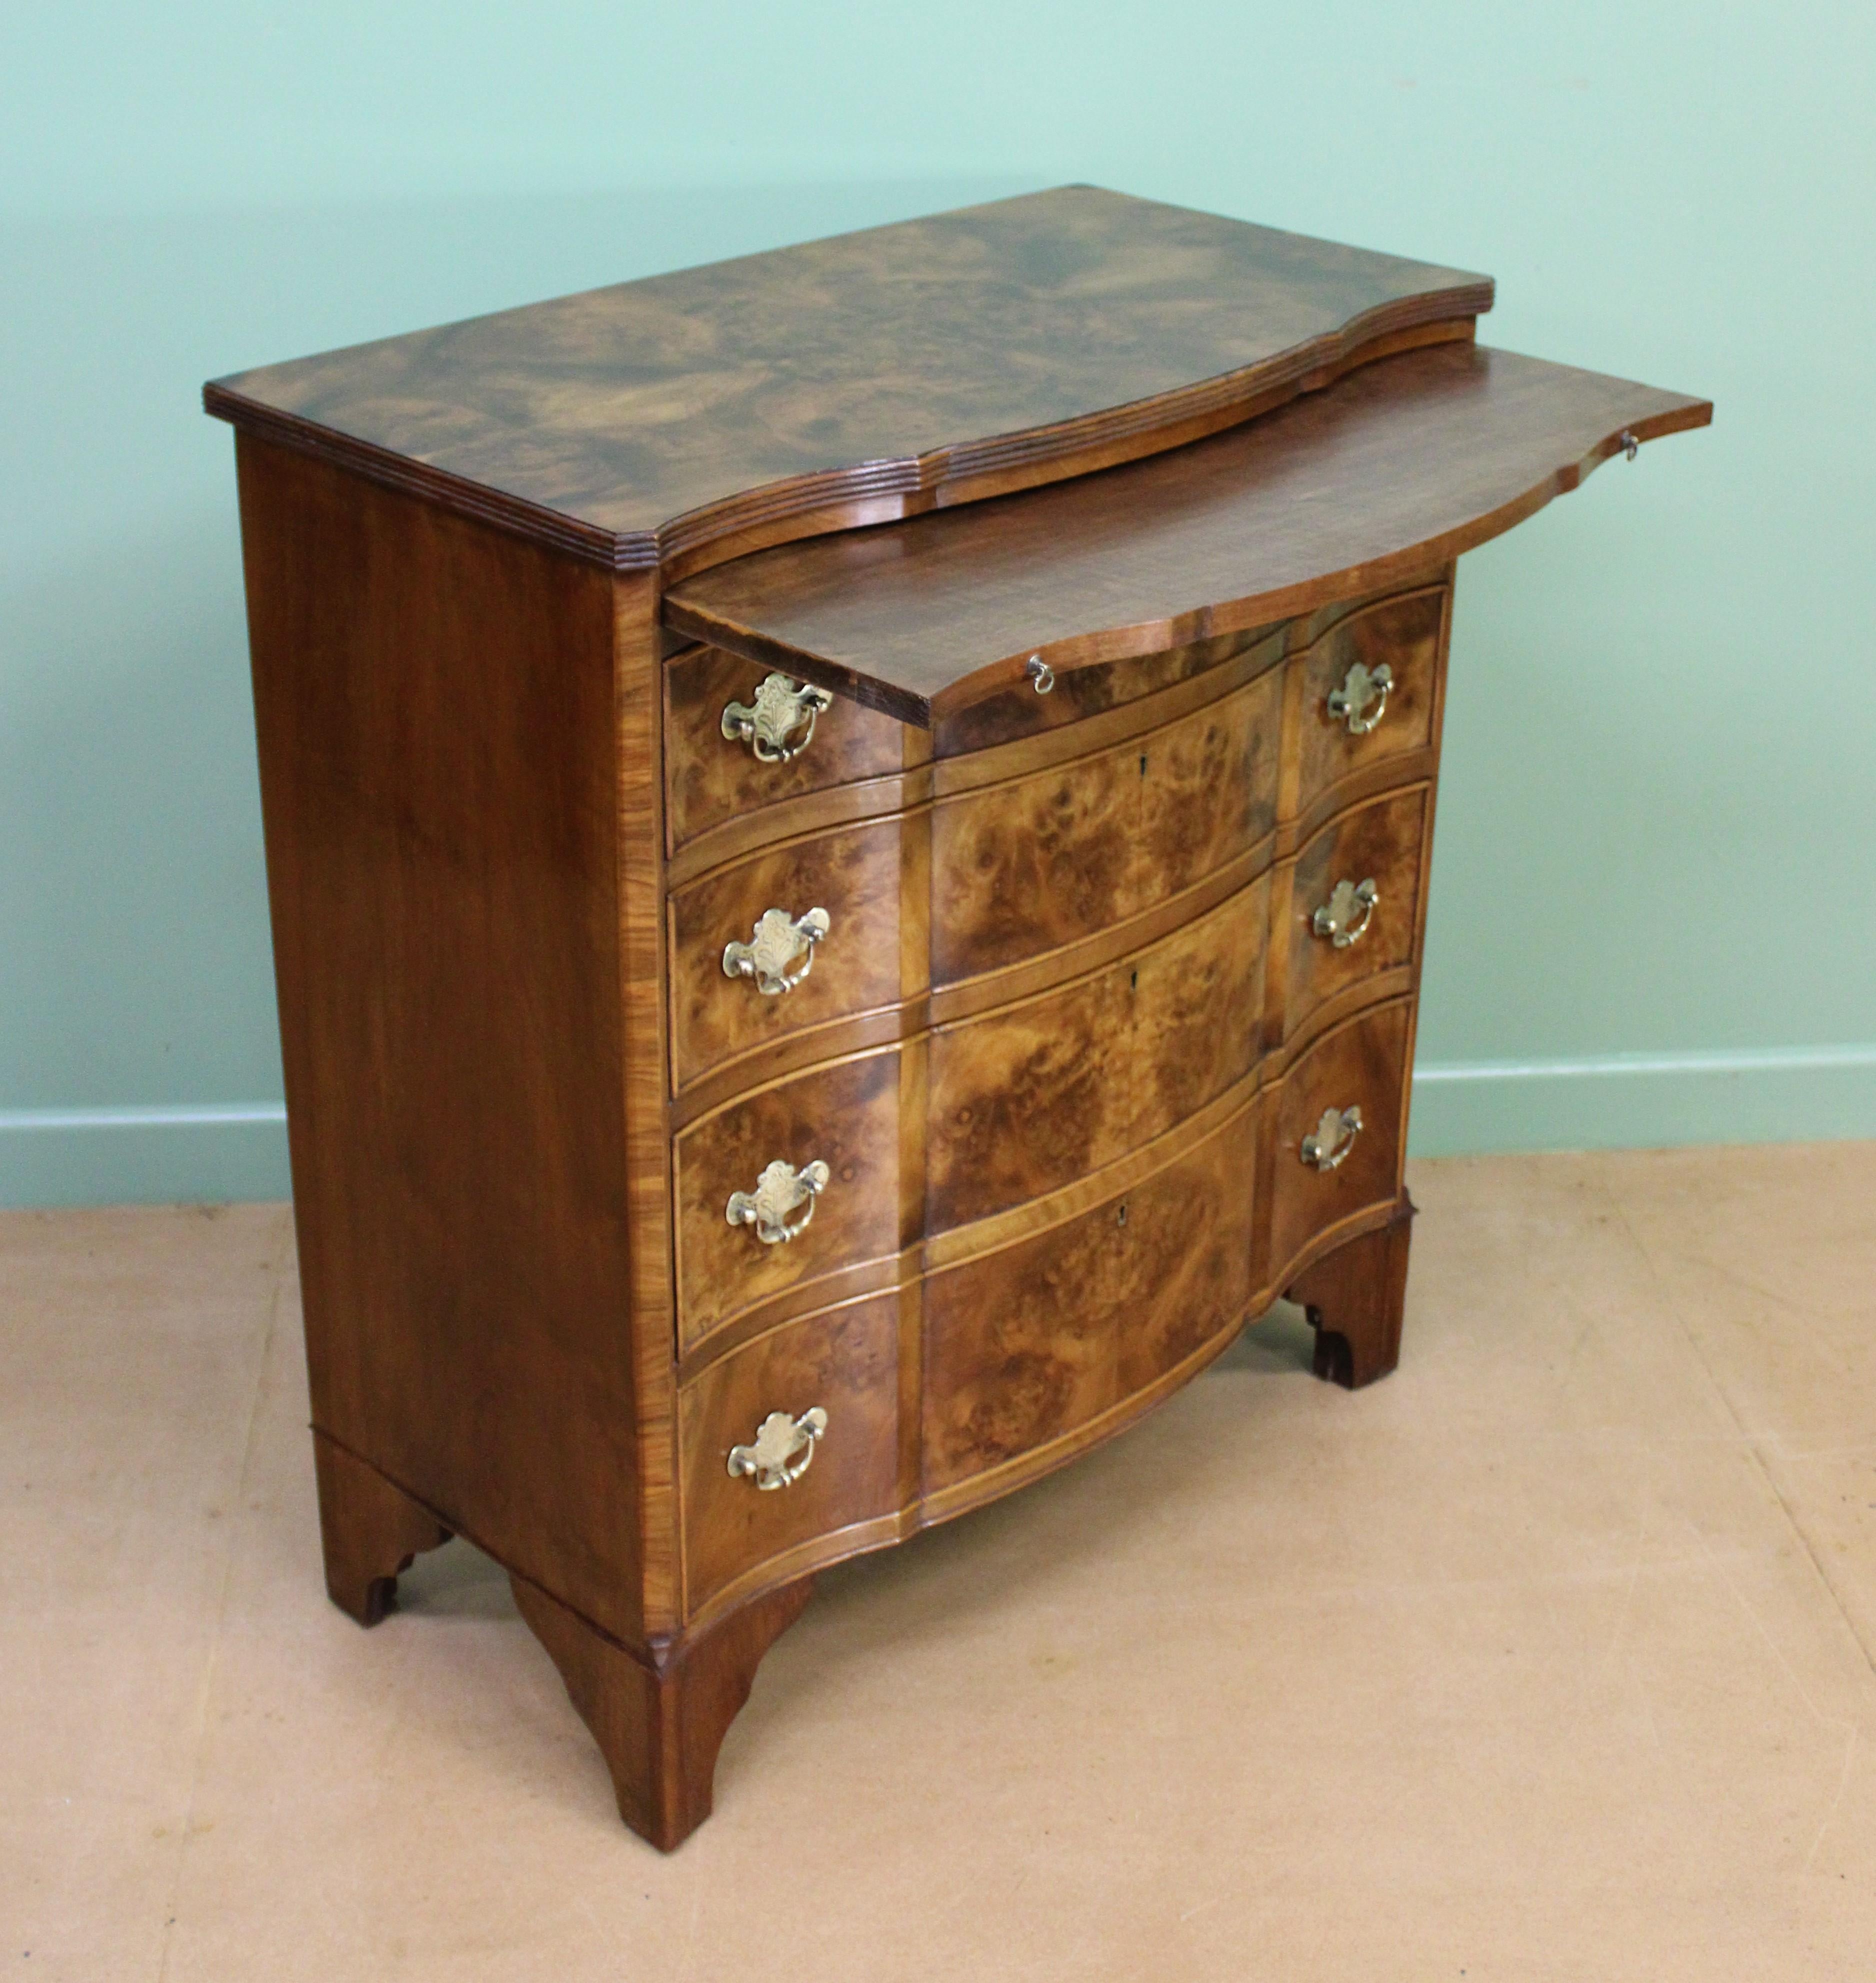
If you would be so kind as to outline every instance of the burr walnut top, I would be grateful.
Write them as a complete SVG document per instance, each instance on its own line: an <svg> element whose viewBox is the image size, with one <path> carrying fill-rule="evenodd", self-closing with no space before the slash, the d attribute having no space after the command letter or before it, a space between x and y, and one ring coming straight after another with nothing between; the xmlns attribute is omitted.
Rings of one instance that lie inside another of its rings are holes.
<svg viewBox="0 0 1876 1983"><path fill-rule="evenodd" d="M208 410L268 439L285 442L619 570L663 566L668 578L759 546L1020 488L1139 456L1234 423L1405 341L1465 334L1494 293L1487 277L1076 186L613 286L236 374L205 388Z"/></svg>

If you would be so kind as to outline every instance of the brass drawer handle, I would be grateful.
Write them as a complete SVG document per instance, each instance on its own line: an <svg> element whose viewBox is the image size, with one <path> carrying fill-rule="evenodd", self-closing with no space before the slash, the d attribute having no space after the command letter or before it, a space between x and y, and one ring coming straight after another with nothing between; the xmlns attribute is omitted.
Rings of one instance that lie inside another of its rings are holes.
<svg viewBox="0 0 1876 1983"><path fill-rule="evenodd" d="M769 996L782 995L795 988L810 973L814 946L828 936L831 925L827 911L817 906L792 919L784 908L773 908L766 911L754 926L751 942L731 941L723 952L723 968L726 977L753 978L759 993Z"/></svg>
<svg viewBox="0 0 1876 1983"><path fill-rule="evenodd" d="M816 1406L796 1417L779 1411L769 1414L757 1429L753 1443L730 1448L726 1469L732 1477L753 1476L758 1491L772 1491L787 1486L799 1479L811 1464L816 1446L828 1426L827 1413Z"/></svg>
<svg viewBox="0 0 1876 1983"><path fill-rule="evenodd" d="M769 1164L761 1173L753 1192L735 1192L729 1199L726 1209L726 1222L732 1226L753 1226L759 1241L765 1245L783 1244L798 1237L810 1224L817 1198L830 1182L830 1166L817 1159L799 1170L779 1159Z"/></svg>
<svg viewBox="0 0 1876 1983"><path fill-rule="evenodd" d="M1360 1107L1353 1105L1344 1109L1326 1109L1314 1132L1304 1139L1300 1149L1301 1161L1324 1172L1335 1170L1347 1159L1364 1125Z"/></svg>
<svg viewBox="0 0 1876 1983"><path fill-rule="evenodd" d="M1332 720L1344 721L1350 735L1364 735L1376 729L1385 714L1388 697L1394 683L1390 667L1384 662L1370 671L1363 662L1352 663L1340 687L1331 691L1327 699L1327 711Z"/></svg>
<svg viewBox="0 0 1876 1983"><path fill-rule="evenodd" d="M1314 935L1330 938L1335 949L1350 948L1366 932L1379 899L1377 884L1371 878L1354 884L1344 878L1336 884L1327 903L1315 909L1312 925Z"/></svg>
<svg viewBox="0 0 1876 1983"><path fill-rule="evenodd" d="M809 684L797 684L785 674L773 672L759 685L751 706L731 701L724 708L721 720L722 733L726 740L746 743L759 761L769 764L786 764L803 753L812 741L817 715L832 705L833 697L828 691Z"/></svg>

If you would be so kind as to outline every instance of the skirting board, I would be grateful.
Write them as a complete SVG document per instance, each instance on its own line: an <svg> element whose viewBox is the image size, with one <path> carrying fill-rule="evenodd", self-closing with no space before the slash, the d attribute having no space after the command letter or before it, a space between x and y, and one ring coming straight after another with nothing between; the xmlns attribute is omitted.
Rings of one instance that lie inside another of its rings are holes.
<svg viewBox="0 0 1876 1983"><path fill-rule="evenodd" d="M285 1108L280 1102L172 1106L0 1110L0 1206L48 1208L125 1203L208 1203L285 1199L290 1193Z"/></svg>
<svg viewBox="0 0 1876 1983"><path fill-rule="evenodd" d="M1671 1147L1691 1144L1821 1141L1876 1137L1876 1045L1610 1055L1523 1062L1421 1062L1414 1076L1409 1155L1419 1157L1532 1151Z"/></svg>
<svg viewBox="0 0 1876 1983"><path fill-rule="evenodd" d="M1534 1151L1876 1138L1876 1045L1540 1060L1422 1064L1414 1073L1410 1154L1416 1157ZM139 1202L210 1202L283 1199L290 1192L283 1105L263 1102L149 1108L0 1110L0 1206L44 1207Z"/></svg>

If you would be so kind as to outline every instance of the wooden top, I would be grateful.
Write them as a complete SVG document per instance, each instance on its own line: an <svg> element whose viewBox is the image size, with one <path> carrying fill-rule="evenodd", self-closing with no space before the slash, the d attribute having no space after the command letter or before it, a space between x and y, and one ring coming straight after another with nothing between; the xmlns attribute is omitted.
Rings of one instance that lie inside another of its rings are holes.
<svg viewBox="0 0 1876 1983"><path fill-rule="evenodd" d="M1493 299L1490 279L1077 186L608 288L235 375L204 388L208 410L242 426L616 568L689 569L755 545L899 516L1127 460L1231 423L1415 336L1462 336Z"/></svg>
<svg viewBox="0 0 1876 1983"><path fill-rule="evenodd" d="M1256 421L1167 453L1029 494L757 553L683 580L666 593L665 621L675 630L843 692L912 724L926 726L1022 679L1031 655L1060 672L1262 624L1408 577L1510 527L1621 448L1625 433L1644 441L1710 421L1710 402L1467 343L1447 343L1375 362Z"/></svg>

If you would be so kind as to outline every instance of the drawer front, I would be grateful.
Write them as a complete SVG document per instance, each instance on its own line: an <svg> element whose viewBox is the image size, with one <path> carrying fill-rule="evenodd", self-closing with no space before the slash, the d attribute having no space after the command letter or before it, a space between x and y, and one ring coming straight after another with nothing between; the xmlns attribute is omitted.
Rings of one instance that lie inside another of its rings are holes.
<svg viewBox="0 0 1876 1983"><path fill-rule="evenodd" d="M933 736L933 756L941 759L1002 744L1114 709L1203 674L1261 647L1270 667L1280 660L1283 628L1280 626L1210 638L1149 654L1057 674L1048 693L1039 694L1028 683L976 703L940 724Z"/></svg>
<svg viewBox="0 0 1876 1983"><path fill-rule="evenodd" d="M1431 741L1445 592L1435 589L1389 599L1350 614L1322 636L1304 656L1297 811L1303 814L1334 783L1354 771L1428 745ZM1384 705L1374 677L1384 667L1390 679Z"/></svg>
<svg viewBox="0 0 1876 1983"><path fill-rule="evenodd" d="M933 1032L930 1043L929 1217L934 1232L966 1223L1055 1189L1117 1158L1185 1119L1252 1070L1262 1005L1270 881L1265 876L1167 938L1073 985Z"/></svg>
<svg viewBox="0 0 1876 1983"><path fill-rule="evenodd" d="M691 1614L731 1582L775 1557L893 1511L897 1501L900 1444L897 1297L889 1294L783 1325L716 1362L680 1393L679 1430L686 1603ZM766 1447L758 1440L763 1423L776 1413L807 1434L816 1413L825 1424L790 1456L786 1425L774 1427ZM795 1477L765 1489L778 1466ZM741 1447L740 1472L730 1472L731 1454Z"/></svg>
<svg viewBox="0 0 1876 1983"><path fill-rule="evenodd" d="M1409 1005L1400 1001L1338 1026L1308 1049L1284 1078L1277 1097L1271 1188L1271 1269L1283 1276L1308 1241L1339 1221L1367 1208L1393 1203L1398 1189L1408 1036ZM1354 1108L1360 1111L1360 1126L1350 1139L1328 1114ZM1330 1169L1305 1155L1306 1143L1325 1162L1344 1152Z"/></svg>
<svg viewBox="0 0 1876 1983"><path fill-rule="evenodd" d="M758 1302L799 1289L803 1306L831 1297L825 1278L845 1268L894 1255L900 1247L900 1124L901 1055L896 1047L823 1067L739 1100L690 1125L675 1139L679 1346L685 1353L726 1320ZM793 1191L785 1176L763 1192L763 1173L778 1162L804 1179L815 1165L826 1167L818 1189L791 1204ZM729 1222L729 1203L738 1193L758 1202L739 1206L739 1223ZM793 1238L763 1238L786 1228Z"/></svg>
<svg viewBox="0 0 1876 1983"><path fill-rule="evenodd" d="M933 811L932 970L934 984L953 983L1057 949L1122 921L1177 894L1260 841L1274 825L1282 692L1281 674L1273 670L1195 713L1142 737L1025 777L940 802Z"/></svg>
<svg viewBox="0 0 1876 1983"><path fill-rule="evenodd" d="M1302 848L1289 878L1290 920L1284 1031L1287 1037L1324 1001L1412 959L1418 917L1422 853L1430 791L1417 788L1357 807L1333 820Z"/></svg>
<svg viewBox="0 0 1876 1983"><path fill-rule="evenodd" d="M896 1003L901 996L900 918L902 824L896 818L813 837L735 862L673 892L669 902L673 1078L679 1087L719 1064L807 1027ZM756 949L763 920L775 911L784 930L818 910L826 917L824 934L789 955L789 940L749 959L748 975L727 975L724 953L732 943ZM795 980L789 989L764 992L764 972L773 967Z"/></svg>
<svg viewBox="0 0 1876 1983"><path fill-rule="evenodd" d="M670 843L673 849L712 828L770 804L823 788L896 772L902 768L905 732L896 721L837 695L813 714L810 734L801 691L805 685L793 677L782 677L779 693L762 687L773 671L715 648L699 647L679 656L666 666L666 767ZM724 735L726 714L749 726L760 722L760 734L746 740Z"/></svg>
<svg viewBox="0 0 1876 1983"><path fill-rule="evenodd" d="M936 1492L1060 1440L1139 1392L1243 1319L1250 1297L1255 1106L1247 1108L1182 1158L1093 1209L1027 1240L933 1276L925 1287L925 1363L922 1430L925 1488Z"/></svg>

